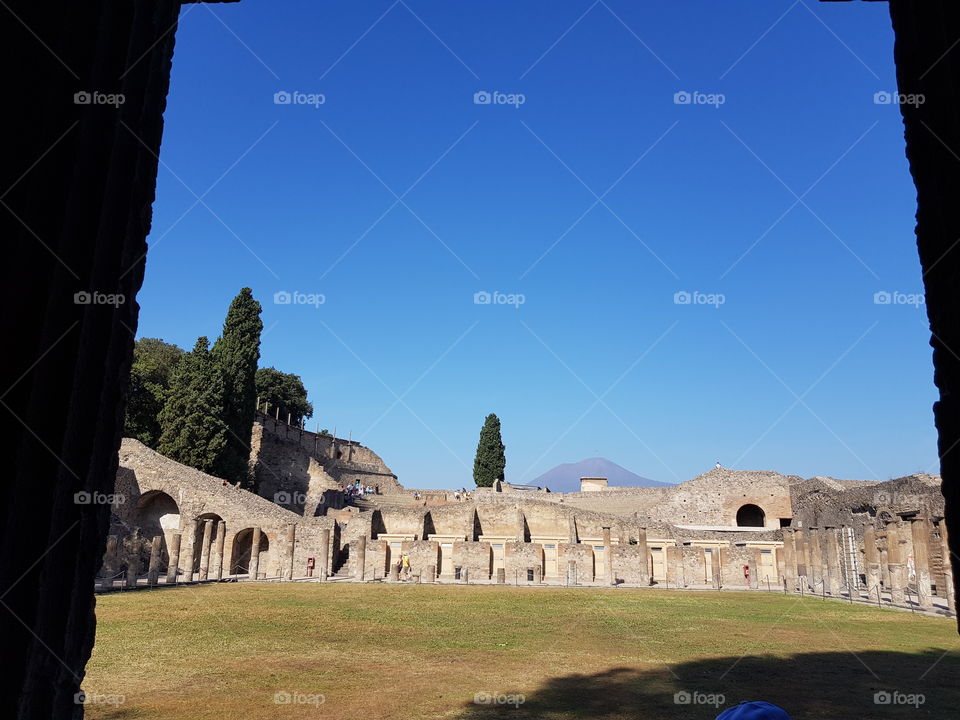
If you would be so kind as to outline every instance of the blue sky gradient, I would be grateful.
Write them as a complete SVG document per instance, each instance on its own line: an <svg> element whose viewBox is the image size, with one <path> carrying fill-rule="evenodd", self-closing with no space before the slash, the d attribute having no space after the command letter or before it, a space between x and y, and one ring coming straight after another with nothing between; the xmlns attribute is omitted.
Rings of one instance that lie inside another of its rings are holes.
<svg viewBox="0 0 960 720"><path fill-rule="evenodd" d="M524 483L557 464L602 455L648 478L676 482L703 472L719 460L730 467L881 480L917 471L938 472L931 408L935 395L914 234L915 194L904 156L900 109L885 94L895 90L890 23L886 4L793 2L640 4L611 0L456 3L383 1L187 5L181 14L138 334L191 347L198 335L217 336L229 300L246 285L265 306L261 365L301 374L317 412L310 424L352 435L378 451L407 487L457 487L471 483L472 459L483 417L496 411L503 423L508 479ZM281 291L323 295L322 305L274 303ZM523 95L523 104L475 104L477 92ZM323 104L277 104L277 92L323 95ZM500 292L510 303L475 304L475 292Z"/></svg>

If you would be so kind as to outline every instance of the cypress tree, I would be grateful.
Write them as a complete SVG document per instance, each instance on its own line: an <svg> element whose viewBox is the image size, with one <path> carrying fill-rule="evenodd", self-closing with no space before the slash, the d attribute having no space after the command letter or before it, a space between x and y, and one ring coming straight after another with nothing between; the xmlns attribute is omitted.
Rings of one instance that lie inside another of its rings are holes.
<svg viewBox="0 0 960 720"><path fill-rule="evenodd" d="M502 441L500 419L494 414L488 414L481 430L475 458L473 475L477 487L492 487L497 480L504 480L505 458L505 447Z"/></svg>
<svg viewBox="0 0 960 720"><path fill-rule="evenodd" d="M164 407L159 416L161 432L157 450L167 457L205 472L215 474L217 461L226 446L226 429L222 421L223 382L209 350L209 340L200 336L193 350L182 357L171 374L169 391Z"/></svg>
<svg viewBox="0 0 960 720"><path fill-rule="evenodd" d="M215 475L245 484L250 481L249 462L251 432L255 414L256 396L255 376L259 357L260 336L263 326L260 316L261 304L254 299L250 288L243 288L231 303L224 323L222 335L214 344L211 353L222 376L224 389L222 418L226 428L226 444L217 462Z"/></svg>

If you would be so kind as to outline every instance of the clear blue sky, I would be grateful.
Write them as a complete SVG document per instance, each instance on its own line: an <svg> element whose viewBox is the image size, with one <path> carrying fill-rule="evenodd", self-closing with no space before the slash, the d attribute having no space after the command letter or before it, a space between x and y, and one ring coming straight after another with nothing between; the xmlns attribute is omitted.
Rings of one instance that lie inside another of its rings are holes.
<svg viewBox="0 0 960 720"><path fill-rule="evenodd" d="M904 300L877 305L874 293L923 291L913 234L915 195L904 156L899 109L875 102L875 93L895 90L891 32L886 3L720 2L649 3L546 0L515 2L245 2L234 5L187 5L178 32L139 331L190 348L198 335L217 336L228 303L242 286L250 286L265 308L261 364L301 375L317 411L311 423L358 438L381 454L407 487L467 486L480 425L489 411L502 419L509 480L526 482L559 463L601 455L647 477L675 483L714 465L872 480L937 469L931 407L935 397L924 309ZM277 291L323 294L323 305L274 304ZM496 92L523 96L523 104L474 104L475 92ZM523 304L474 304L475 292L522 294ZM323 104L276 104L277 92L323 95ZM700 103L676 104L677 92L698 93ZM677 292L699 293L689 305L674 302ZM721 294L723 305L696 304Z"/></svg>

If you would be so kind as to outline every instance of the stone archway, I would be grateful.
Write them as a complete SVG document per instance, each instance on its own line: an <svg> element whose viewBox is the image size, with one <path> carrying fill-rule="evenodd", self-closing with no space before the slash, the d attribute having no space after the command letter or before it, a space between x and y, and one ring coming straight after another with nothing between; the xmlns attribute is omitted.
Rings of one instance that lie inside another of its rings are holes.
<svg viewBox="0 0 960 720"><path fill-rule="evenodd" d="M169 560L169 549L172 536L180 532L181 516L177 502L167 493L159 490L152 490L141 495L137 502L132 519L133 524L139 528L141 537L149 541L154 537L159 536L163 537L161 551L162 563L165 567Z"/></svg>
<svg viewBox="0 0 960 720"><path fill-rule="evenodd" d="M221 577L216 568L222 567L222 556L223 544L219 542L218 534L225 531L225 525L221 527L222 517L215 513L203 513L197 517L194 525L192 541L193 555L193 571L200 574L200 580L206 580L211 573L215 578ZM211 522L211 531L209 541L205 543L205 528L207 519ZM204 572L204 557L205 553L207 572ZM206 545L206 553L204 551Z"/></svg>
<svg viewBox="0 0 960 720"><path fill-rule="evenodd" d="M237 532L233 539L230 566L230 575L244 575L249 574L254 528L246 528ZM263 573L269 557L269 540L266 534L261 530L259 544L259 556L258 560L259 574Z"/></svg>
<svg viewBox="0 0 960 720"><path fill-rule="evenodd" d="M736 517L736 525L739 527L765 527L765 512L757 505L748 503L743 505L737 510Z"/></svg>

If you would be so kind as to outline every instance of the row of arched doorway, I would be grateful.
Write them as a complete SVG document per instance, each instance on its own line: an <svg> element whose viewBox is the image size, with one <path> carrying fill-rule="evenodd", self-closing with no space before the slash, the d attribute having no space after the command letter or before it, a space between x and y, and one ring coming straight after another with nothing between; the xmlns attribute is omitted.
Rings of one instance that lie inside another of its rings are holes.
<svg viewBox="0 0 960 720"><path fill-rule="evenodd" d="M221 575L246 575L249 571L254 531L254 527L246 527L232 534L221 516L215 513L204 513L196 517L191 539L183 535L190 523L183 523L177 502L167 492L152 490L141 495L130 519L131 524L139 528L141 537L150 540L158 535L162 537L161 564L164 569L168 568L171 542L174 535L181 533L181 553L192 547L192 569L194 573L200 573L206 521L210 520L211 532L209 564L223 562ZM262 572L266 568L270 550L269 538L265 532L261 532L259 543L259 566ZM216 549L219 545L217 532L224 532L223 557L217 557ZM181 555L180 565L182 569L187 567Z"/></svg>

